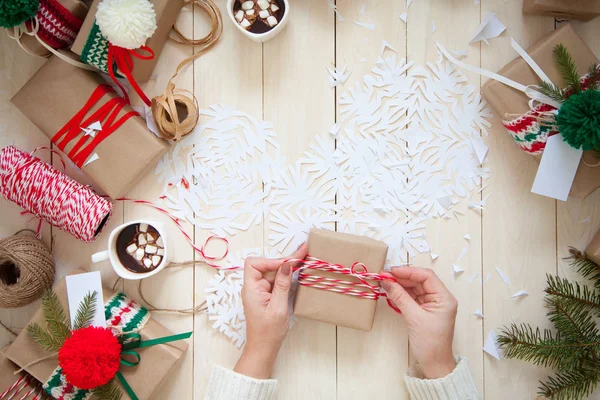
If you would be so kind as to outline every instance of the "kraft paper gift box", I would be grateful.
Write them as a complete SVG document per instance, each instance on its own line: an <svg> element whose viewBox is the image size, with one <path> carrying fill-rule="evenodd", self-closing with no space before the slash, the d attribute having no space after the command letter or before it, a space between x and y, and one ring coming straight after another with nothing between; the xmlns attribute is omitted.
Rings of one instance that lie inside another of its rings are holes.
<svg viewBox="0 0 600 400"><path fill-rule="evenodd" d="M566 19L572 19L588 21L600 15L600 0L523 0L523 12L527 14L541 15Z"/></svg>
<svg viewBox="0 0 600 400"><path fill-rule="evenodd" d="M149 60L143 60L133 57L133 65L132 74L135 80L139 83L147 82L150 78L163 48L176 21L179 13L184 4L184 0L150 0L154 7L157 19L157 28L152 37L147 40L146 45L152 49L154 53L154 58ZM83 62L97 66L99 57L105 60L108 47L108 41L103 37L98 40L98 35L102 36L95 22L95 17L99 1L101 0L95 0L92 4L85 20L73 45L71 50L76 54L80 56Z"/></svg>
<svg viewBox="0 0 600 400"><path fill-rule="evenodd" d="M105 83L98 74L71 65L53 56L25 85L10 101L51 139L79 112L99 85ZM148 130L144 119L134 115L115 131L96 146L92 153L96 153L99 158L81 167L100 188L112 198L122 197L146 172L154 169L154 164L168 148L168 144L163 140L158 138ZM71 141L65 148L65 153L69 152L79 138L84 136L83 130L76 139ZM106 99L93 106L88 115L100 108ZM129 105L125 105L119 116L133 111ZM110 99L118 97L117 93L110 93L104 97Z"/></svg>
<svg viewBox="0 0 600 400"><path fill-rule="evenodd" d="M567 25L553 32L528 48L527 52L546 74L552 82L562 88L566 86L557 67L553 54L554 47L560 43L567 47L581 74L586 73L590 65L598 61L592 52L583 41L575 32L571 26ZM528 104L530 99L523 93L494 80L490 79L482 86L482 94L503 120L508 119L507 115L525 114L530 109ZM600 187L600 167L592 167L585 165L582 160L579 165L571 190L569 195L578 198L584 198ZM525 85L539 85L540 79L521 57L517 57L498 72L498 74ZM583 160L592 165L600 161L594 154L594 151L586 151L583 155Z"/></svg>
<svg viewBox="0 0 600 400"><path fill-rule="evenodd" d="M140 400L150 399L155 391L167 380L170 372L184 355L188 347L187 343L182 340L165 344L136 349L142 359L136 367L121 366L120 371ZM6 351L5 356L19 366L23 367L34 361L51 354L42 349L28 334L25 328ZM42 383L47 383L58 365L57 356L55 356L25 368L26 371ZM173 335L167 328L150 318L141 331L142 340L148 340ZM58 296L66 310L68 309L66 282L63 278L53 289ZM29 324L36 322L42 326L46 325L41 309L36 312ZM105 302L112 297L115 293L107 288L103 288L103 294ZM78 270L74 274L83 273L86 271ZM124 399L129 398L124 394Z"/></svg>
<svg viewBox="0 0 600 400"><path fill-rule="evenodd" d="M51 47L57 49L67 48L71 46L88 12L88 7L80 0L40 0L40 8L37 15L40 26L38 33L39 38ZM46 47L42 45L36 37L24 34L19 40L21 45L30 53L43 57L48 57L52 54ZM54 16L46 19L45 15Z"/></svg>
<svg viewBox="0 0 600 400"><path fill-rule="evenodd" d="M12 390L6 393L6 397L12 395L14 400L35 400L37 395L43 390L41 387L41 383L32 377L28 377L23 373L14 374L20 368L11 361L5 357L4 352L7 350L8 346L0 351L0 393L3 393L10 388L16 383L18 383Z"/></svg>
<svg viewBox="0 0 600 400"><path fill-rule="evenodd" d="M301 285L299 285L294 306L294 314L298 316L365 331L370 331L372 327L376 308L376 301ZM369 272L378 273L383 269L387 255L388 247L385 243L371 238L319 229L311 229L308 239L309 255L332 264L338 264L350 269L355 262L360 262L364 264ZM309 269L303 271L309 274L360 283L359 279L340 274ZM365 293L371 293L366 287ZM373 281L368 281L372 284L377 284Z"/></svg>

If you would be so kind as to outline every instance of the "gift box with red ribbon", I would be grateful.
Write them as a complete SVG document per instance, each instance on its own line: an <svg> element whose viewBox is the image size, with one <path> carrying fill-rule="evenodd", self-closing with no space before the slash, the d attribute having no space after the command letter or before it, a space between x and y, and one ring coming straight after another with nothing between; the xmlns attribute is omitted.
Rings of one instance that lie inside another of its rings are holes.
<svg viewBox="0 0 600 400"><path fill-rule="evenodd" d="M13 104L47 135L61 152L62 151L95 182L100 189L112 198L121 197L146 173L154 168L154 164L168 148L168 144L163 140L158 138L148 130L145 122L98 74L72 66L53 56L24 86L12 99Z"/></svg>
<svg viewBox="0 0 600 400"><path fill-rule="evenodd" d="M305 268L300 271L298 279L300 284L296 296L294 312L297 316L370 332L374 320L377 298L383 297L377 280L369 279L369 273L376 275L383 269L387 255L388 247L385 243L374 239L350 234L317 229L311 229L308 240L309 254L304 264Z"/></svg>

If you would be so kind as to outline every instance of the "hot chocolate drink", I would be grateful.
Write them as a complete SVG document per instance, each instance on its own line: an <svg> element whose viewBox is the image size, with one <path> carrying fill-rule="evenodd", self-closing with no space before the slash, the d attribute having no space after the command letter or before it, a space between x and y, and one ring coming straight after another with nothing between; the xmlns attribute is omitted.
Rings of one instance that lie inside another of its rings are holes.
<svg viewBox="0 0 600 400"><path fill-rule="evenodd" d="M233 7L233 13L236 20L240 26L250 32L258 34L267 32L277 26L283 17L285 12L285 5L283 1L279 0L235 0Z"/></svg>
<svg viewBox="0 0 600 400"><path fill-rule="evenodd" d="M127 269L135 273L144 273L149 272L157 268L162 263L164 256L164 241L157 230L151 225L141 223L127 226L118 234L116 246L117 255L122 265Z"/></svg>

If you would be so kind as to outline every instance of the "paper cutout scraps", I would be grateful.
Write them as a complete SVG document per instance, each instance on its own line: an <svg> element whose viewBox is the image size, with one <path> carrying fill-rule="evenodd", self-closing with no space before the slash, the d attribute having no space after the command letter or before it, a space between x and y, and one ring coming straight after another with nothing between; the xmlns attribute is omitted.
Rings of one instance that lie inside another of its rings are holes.
<svg viewBox="0 0 600 400"><path fill-rule="evenodd" d="M456 276L457 276L463 273L465 270L459 266L455 264L452 264L453 275Z"/></svg>
<svg viewBox="0 0 600 400"><path fill-rule="evenodd" d="M102 130L102 127L100 122L99 121L95 121L95 122L91 124L87 127L85 128L81 128L82 131L85 132L84 136L89 136L93 138L95 137L97 132Z"/></svg>
<svg viewBox="0 0 600 400"><path fill-rule="evenodd" d="M381 50L380 51L380 55L383 55L386 49L388 49L396 53L397 53L396 49L388 42L386 40L382 40Z"/></svg>
<svg viewBox="0 0 600 400"><path fill-rule="evenodd" d="M353 22L357 25L370 30L375 30L376 26L375 24L371 23L362 22L356 21L357 22Z"/></svg>
<svg viewBox="0 0 600 400"><path fill-rule="evenodd" d="M481 308L479 308L474 312L474 316L475 315L480 318L483 319L484 317L482 313Z"/></svg>
<svg viewBox="0 0 600 400"><path fill-rule="evenodd" d="M434 261L439 258L439 255L435 253L430 253L431 260Z"/></svg>
<svg viewBox="0 0 600 400"><path fill-rule="evenodd" d="M494 331L490 331L485 342L483 349L484 351L497 360L503 359L503 354L501 350L498 345L498 340L496 335Z"/></svg>
<svg viewBox="0 0 600 400"><path fill-rule="evenodd" d="M432 21L432 33L435 33L437 29L435 21Z"/></svg>
<svg viewBox="0 0 600 400"><path fill-rule="evenodd" d="M498 274L505 284L510 285L510 280L508 276L497 266L493 267L495 268Z"/></svg>
<svg viewBox="0 0 600 400"><path fill-rule="evenodd" d="M587 223L591 222L591 218L589 216L585 218L577 222L580 223Z"/></svg>
<svg viewBox="0 0 600 400"><path fill-rule="evenodd" d="M408 9L412 3L413 0L406 0L406 7L407 11Z"/></svg>
<svg viewBox="0 0 600 400"><path fill-rule="evenodd" d="M334 2L331 0L329 0L328 3L329 3L329 7L334 10L335 15L336 14L338 21L344 21L344 19L342 15L340 14L338 9Z"/></svg>
<svg viewBox="0 0 600 400"><path fill-rule="evenodd" d="M342 127L338 125L340 124L335 123L330 129L328 132L334 137L338 134L341 128Z"/></svg>
<svg viewBox="0 0 600 400"><path fill-rule="evenodd" d="M471 240L471 238L470 234L466 234L462 237L466 240L469 241Z"/></svg>
<svg viewBox="0 0 600 400"><path fill-rule="evenodd" d="M328 67L327 70L329 74L329 84L331 88L337 87L339 85L345 83L352 72L347 70L347 65L343 65L342 67Z"/></svg>
<svg viewBox="0 0 600 400"><path fill-rule="evenodd" d="M520 290L516 292L510 297L513 298L520 298L525 297L529 295L529 293L523 290Z"/></svg>
<svg viewBox="0 0 600 400"><path fill-rule="evenodd" d="M487 194L483 200L479 201L472 201L468 203L468 207L474 209L479 210L483 210L486 202L489 197L489 194Z"/></svg>
<svg viewBox="0 0 600 400"><path fill-rule="evenodd" d="M99 157L97 153L93 153L90 157L83 165L84 166L86 166L99 159Z"/></svg>
<svg viewBox="0 0 600 400"><path fill-rule="evenodd" d="M482 41L489 45L488 39L489 40L497 37L505 31L506 29L505 25L499 20L493 12L487 12L484 16L480 25L477 29L470 42L470 44Z"/></svg>
<svg viewBox="0 0 600 400"><path fill-rule="evenodd" d="M359 12L359 14L360 14L364 15L365 13L365 4L363 3Z"/></svg>
<svg viewBox="0 0 600 400"><path fill-rule="evenodd" d="M478 137L472 137L471 139L471 143L473 147L474 152L480 164L483 164L488 151L488 146L484 144L482 139Z"/></svg>
<svg viewBox="0 0 600 400"><path fill-rule="evenodd" d="M402 13L399 17L404 23L407 23L407 13L406 11Z"/></svg>

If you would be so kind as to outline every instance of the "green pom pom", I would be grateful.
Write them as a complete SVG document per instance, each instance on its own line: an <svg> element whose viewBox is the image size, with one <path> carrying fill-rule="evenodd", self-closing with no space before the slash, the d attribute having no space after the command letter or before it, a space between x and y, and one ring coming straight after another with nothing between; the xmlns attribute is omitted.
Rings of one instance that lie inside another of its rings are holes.
<svg viewBox="0 0 600 400"><path fill-rule="evenodd" d="M35 16L39 7L39 0L0 0L0 27L9 28L20 25L22 23Z"/></svg>
<svg viewBox="0 0 600 400"><path fill-rule="evenodd" d="M568 144L577 149L589 150L600 149L600 91L588 90L571 96L562 104L559 110L557 118L558 128L564 139Z"/></svg>

